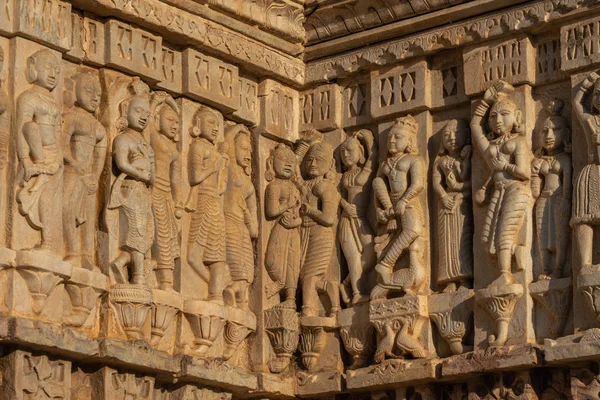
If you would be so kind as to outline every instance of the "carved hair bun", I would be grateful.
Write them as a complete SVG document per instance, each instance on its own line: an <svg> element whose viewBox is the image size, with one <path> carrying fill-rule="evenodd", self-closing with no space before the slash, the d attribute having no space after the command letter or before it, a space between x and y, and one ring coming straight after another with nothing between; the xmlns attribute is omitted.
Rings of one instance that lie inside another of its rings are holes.
<svg viewBox="0 0 600 400"><path fill-rule="evenodd" d="M546 109L549 114L554 116L555 115L560 115L564 107L564 103L562 99L554 98L546 105Z"/></svg>

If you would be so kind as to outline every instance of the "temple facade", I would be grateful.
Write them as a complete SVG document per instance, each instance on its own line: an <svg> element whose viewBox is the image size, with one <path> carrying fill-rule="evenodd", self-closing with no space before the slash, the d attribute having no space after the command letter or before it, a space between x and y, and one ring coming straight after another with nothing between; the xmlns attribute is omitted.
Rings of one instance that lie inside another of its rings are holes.
<svg viewBox="0 0 600 400"><path fill-rule="evenodd" d="M287 399L390 400L575 400L600 399L600 0L0 0L0 400L283 400Z"/></svg>

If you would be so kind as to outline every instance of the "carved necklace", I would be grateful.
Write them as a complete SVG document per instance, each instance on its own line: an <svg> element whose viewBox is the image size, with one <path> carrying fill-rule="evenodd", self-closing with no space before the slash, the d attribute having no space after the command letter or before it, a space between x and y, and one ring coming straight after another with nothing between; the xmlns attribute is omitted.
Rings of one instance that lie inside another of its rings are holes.
<svg viewBox="0 0 600 400"><path fill-rule="evenodd" d="M347 187L354 187L355 185L355 180L361 171L360 167L346 171L347 172L343 174L346 181L347 185Z"/></svg>
<svg viewBox="0 0 600 400"><path fill-rule="evenodd" d="M389 169L389 176L393 179L394 179L397 171L396 168L397 164L400 162L403 157L407 155L407 153L402 153L401 155L392 157L392 158L385 161L386 165Z"/></svg>

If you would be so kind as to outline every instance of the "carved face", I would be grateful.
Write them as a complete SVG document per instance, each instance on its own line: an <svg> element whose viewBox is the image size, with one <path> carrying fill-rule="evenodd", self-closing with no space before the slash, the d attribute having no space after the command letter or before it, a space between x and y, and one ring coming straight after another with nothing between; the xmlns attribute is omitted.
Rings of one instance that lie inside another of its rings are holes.
<svg viewBox="0 0 600 400"><path fill-rule="evenodd" d="M160 113L159 122L159 131L165 136L174 141L178 141L179 127L179 119L177 114L170 106L166 106L161 109Z"/></svg>
<svg viewBox="0 0 600 400"><path fill-rule="evenodd" d="M388 150L389 154L394 155L398 153L402 153L406 152L410 144L410 140L411 132L407 131L403 126L394 126L391 130L388 139Z"/></svg>
<svg viewBox="0 0 600 400"><path fill-rule="evenodd" d="M243 168L247 168L251 167L251 145L250 140L248 136L244 134L239 134L235 141L235 155L237 164Z"/></svg>
<svg viewBox="0 0 600 400"><path fill-rule="evenodd" d="M134 96L130 101L128 109L127 116L128 125L130 128L140 132L146 127L150 113L150 105L149 101L146 97L140 96Z"/></svg>
<svg viewBox="0 0 600 400"><path fill-rule="evenodd" d="M554 118L548 118L545 122L542 129L541 140L541 145L543 149L549 152L552 152L564 146L564 141L567 133L567 129L562 122Z"/></svg>
<svg viewBox="0 0 600 400"><path fill-rule="evenodd" d="M513 132L516 125L520 124L520 111L515 103L511 101L500 101L495 103L490 112L489 119L489 124L490 128L495 135L500 136Z"/></svg>
<svg viewBox="0 0 600 400"><path fill-rule="evenodd" d="M296 166L296 162L295 155L291 151L281 150L277 150L273 157L273 169L277 177L283 179L289 179L293 176Z"/></svg>
<svg viewBox="0 0 600 400"><path fill-rule="evenodd" d="M60 72L60 68L57 60L55 56L51 54L40 54L35 59L35 65L32 67L36 69L36 74L37 78L36 81L37 85L45 88L51 91L55 88L58 82L58 77Z"/></svg>
<svg viewBox="0 0 600 400"><path fill-rule="evenodd" d="M358 140L352 137L345 140L342 144L340 148L340 154L341 160L344 165L349 168L355 166L360 162L362 155L362 149L358 142Z"/></svg>
<svg viewBox="0 0 600 400"><path fill-rule="evenodd" d="M102 91L101 90L100 82L93 76L89 74L85 74L78 78L76 85L76 92L77 104L82 108L91 113L94 113L97 109L99 105Z"/></svg>
<svg viewBox="0 0 600 400"><path fill-rule="evenodd" d="M219 131L219 122L216 116L211 113L207 113L202 116L199 120L199 124L200 134L201 137L205 138L211 142L215 141Z"/></svg>
<svg viewBox="0 0 600 400"><path fill-rule="evenodd" d="M325 148L323 148L321 144L317 144L311 146L304 159L304 170L308 177L313 178L324 176L328 172L332 165L333 160L332 155L327 152Z"/></svg>
<svg viewBox="0 0 600 400"><path fill-rule="evenodd" d="M449 152L451 152L459 150L467 144L467 134L459 128L459 124L455 121L450 121L445 127L442 135L443 145L445 149Z"/></svg>

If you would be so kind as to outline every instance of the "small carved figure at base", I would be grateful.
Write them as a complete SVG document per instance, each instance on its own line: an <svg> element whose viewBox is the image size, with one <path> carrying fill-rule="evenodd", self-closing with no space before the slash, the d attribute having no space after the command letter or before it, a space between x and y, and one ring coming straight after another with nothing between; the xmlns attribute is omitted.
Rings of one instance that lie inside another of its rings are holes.
<svg viewBox="0 0 600 400"><path fill-rule="evenodd" d="M378 176L373 182L377 210L378 232L375 242L379 259L375 269L379 283L371 292L371 299L385 298L389 291L403 291L410 295L426 292L426 267L424 263L424 254L426 243L424 228L424 217L419 197L425 186L426 171L423 159L416 153L416 137L418 126L416 120L410 115L396 120L390 131L388 139L388 157L380 166ZM394 271L399 258L405 250L409 252L409 267Z"/></svg>

